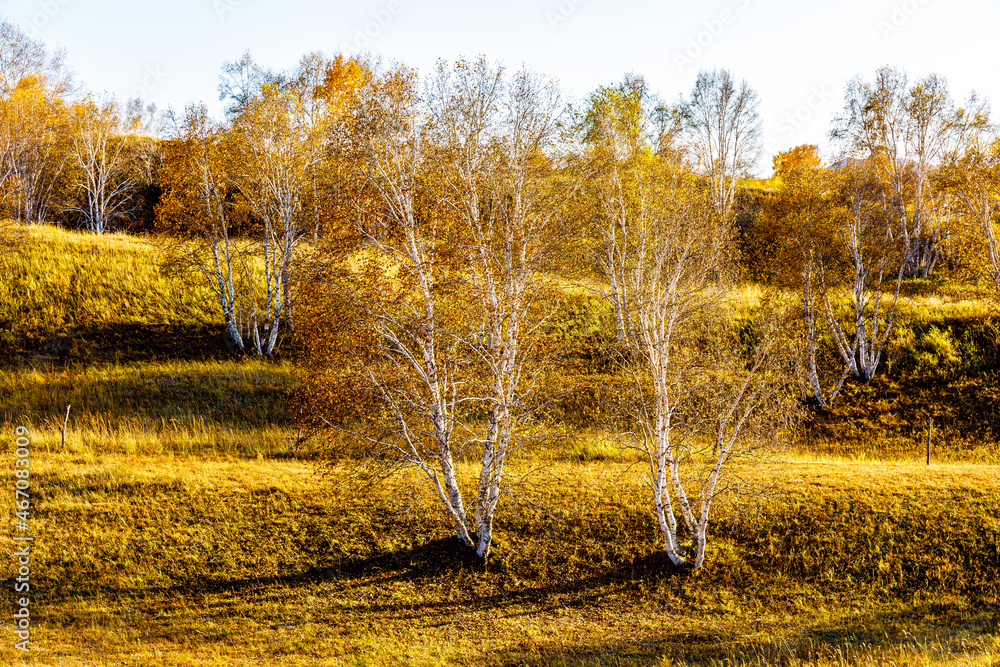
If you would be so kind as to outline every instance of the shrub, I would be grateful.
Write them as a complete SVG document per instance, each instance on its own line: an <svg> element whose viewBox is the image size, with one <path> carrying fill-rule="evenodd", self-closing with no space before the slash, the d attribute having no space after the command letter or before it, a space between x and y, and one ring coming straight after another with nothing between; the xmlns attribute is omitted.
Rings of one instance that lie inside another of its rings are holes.
<svg viewBox="0 0 1000 667"><path fill-rule="evenodd" d="M942 329L932 325L917 343L913 352L913 356L916 363L916 372L924 374L938 374L945 373L961 364L961 358L950 328Z"/></svg>

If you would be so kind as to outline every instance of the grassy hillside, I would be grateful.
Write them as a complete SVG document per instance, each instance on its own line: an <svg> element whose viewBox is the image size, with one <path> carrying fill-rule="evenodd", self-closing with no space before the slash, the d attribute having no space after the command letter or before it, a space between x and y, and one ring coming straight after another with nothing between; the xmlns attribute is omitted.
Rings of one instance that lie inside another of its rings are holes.
<svg viewBox="0 0 1000 667"><path fill-rule="evenodd" d="M870 385L849 385L831 413L815 413L792 452L743 471L767 494L716 503L705 572L678 571L667 565L650 510L641 461L615 445L604 425L615 418L616 365L607 353L606 305L571 285L549 331L564 351L548 373L549 416L565 436L513 463L509 479L528 477L498 512L496 555L485 568L456 554L445 520L424 485L363 485L349 460L320 468L313 442L293 453L297 433L288 406L295 379L293 355L266 361L231 356L223 346L210 295L197 285L163 275L156 246L133 237L94 237L42 227L29 229L30 241L0 274L0 410L7 435L19 424L32 428L33 557L32 580L37 645L26 664L262 665L994 665L1000 655L1000 473L996 442L998 326L981 294L973 287L925 282L909 283L885 373ZM927 408L934 409L938 435L931 467L913 462L923 456L921 424ZM21 664L7 624L0 632L0 664ZM0 518L0 549L12 549L13 516ZM72 405L64 447L60 433L67 405ZM733 299L749 302L755 291L748 286ZM13 437L3 439L9 470ZM8 569L2 587L14 585Z"/></svg>
<svg viewBox="0 0 1000 667"><path fill-rule="evenodd" d="M0 289L0 410L4 424L32 427L38 448L60 450L67 404L71 406L65 445L67 451L130 453L197 452L257 457L289 451L292 441L287 396L291 388L292 368L289 362L233 357L225 347L213 297L201 283L170 274L162 269L163 247L144 238L121 235L94 236L47 226L29 226L19 251L5 258Z"/></svg>
<svg viewBox="0 0 1000 667"><path fill-rule="evenodd" d="M96 237L44 225L25 227L25 237L18 250L4 257L0 285L0 349L4 361L23 360L89 363L96 360L125 361L154 357L187 359L211 356L221 348L221 337L212 296L203 285L161 272L162 249L144 238L117 234Z"/></svg>
<svg viewBox="0 0 1000 667"><path fill-rule="evenodd" d="M882 370L871 383L848 382L829 414L816 410L810 423L805 428L804 439L813 450L819 449L840 455L921 458L926 438L926 417L933 417L932 455L941 459L1000 463L1000 326L997 309L978 287L920 280L907 282L894 328L885 352L885 362Z"/></svg>
<svg viewBox="0 0 1000 667"><path fill-rule="evenodd" d="M7 420L26 413L48 442L56 435L67 404L73 404L71 426L82 429L77 437L102 451L161 451L143 432L164 432L168 425L182 430L176 441L186 447L273 453L285 452L287 435L266 438L262 446L242 446L223 432L234 427L291 427L287 398L293 384L288 355L280 363L241 360L227 351L212 296L200 282L167 274L161 269L162 249L145 239L115 235L99 238L49 227L31 227L22 252L7 257L0 289L0 388L6 389L0 407ZM980 288L927 280L907 282L881 374L870 384L848 383L830 413L816 410L801 433L801 446L842 456L918 459L923 453L927 414L935 419L934 455L941 460L965 460L1000 463L1000 412L994 408L1000 395L1000 319ZM614 389L624 381L606 348L613 333L608 305L579 287L567 284L561 308L550 321L549 333L560 352L548 372L546 413L554 424L574 432L603 429L620 414ZM757 291L748 285L735 292L732 306L737 312L755 299ZM106 435L119 429L123 440Z"/></svg>

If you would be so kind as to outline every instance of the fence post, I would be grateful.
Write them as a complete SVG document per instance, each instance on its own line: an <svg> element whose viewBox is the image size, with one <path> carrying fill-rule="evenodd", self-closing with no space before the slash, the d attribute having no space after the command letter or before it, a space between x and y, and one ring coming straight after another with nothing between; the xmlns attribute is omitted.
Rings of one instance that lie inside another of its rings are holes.
<svg viewBox="0 0 1000 667"><path fill-rule="evenodd" d="M931 440L932 434L932 416L927 416L927 427L926 450L926 465L930 465Z"/></svg>
<svg viewBox="0 0 1000 667"><path fill-rule="evenodd" d="M68 404L67 407L63 425L61 431L61 445L63 450L65 450L65 436L69 418L70 414L71 404Z"/></svg>

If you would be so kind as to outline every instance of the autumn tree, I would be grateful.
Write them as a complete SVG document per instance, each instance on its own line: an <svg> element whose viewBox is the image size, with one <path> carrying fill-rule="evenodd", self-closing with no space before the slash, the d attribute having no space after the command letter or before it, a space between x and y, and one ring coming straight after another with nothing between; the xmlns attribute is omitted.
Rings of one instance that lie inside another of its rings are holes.
<svg viewBox="0 0 1000 667"><path fill-rule="evenodd" d="M0 91L5 96L9 95L17 86L20 81L28 76L36 76L43 73L49 64L49 56L44 45L40 42L32 39L14 24L6 19L0 19Z"/></svg>
<svg viewBox="0 0 1000 667"><path fill-rule="evenodd" d="M248 96L233 113L229 135L232 148L230 178L242 202L258 225L256 233L261 245L258 257L263 266L263 304L261 319L265 331L264 354L271 354L277 344L279 328L292 328L296 279L296 249L302 239L318 225L311 212L319 191L318 187L329 152L331 129L341 118L343 109L325 73L322 77L309 69L331 71L333 66L321 60L307 58L300 64L299 76L284 75L274 82L265 81L259 92Z"/></svg>
<svg viewBox="0 0 1000 667"><path fill-rule="evenodd" d="M910 248L903 236L895 232L897 220L888 206L891 188L872 161L850 160L831 168L821 167L816 153L805 146L775 156L775 178L777 187L755 223L755 236L768 239L772 282L800 294L802 331L801 350L807 389L820 406L830 407L848 377L869 381L878 370L892 328Z"/></svg>
<svg viewBox="0 0 1000 667"><path fill-rule="evenodd" d="M44 77L28 76L19 81L10 94L0 100L0 149L3 153L3 165L0 169L4 187L4 200L13 217L25 222L39 222L45 220L51 212L53 200L67 164L68 145L67 138L70 133L69 114L63 101L53 94Z"/></svg>
<svg viewBox="0 0 1000 667"><path fill-rule="evenodd" d="M160 174L163 193L156 213L163 229L179 239L169 247L169 266L187 272L193 271L210 287L219 305L228 341L236 350L265 354L266 344L263 334L258 269L254 239L240 233L242 214L234 202L234 190L228 170L232 168L227 129L212 121L205 105L188 105L183 117L174 119L173 135L167 144Z"/></svg>
<svg viewBox="0 0 1000 667"><path fill-rule="evenodd" d="M829 341L827 312L824 305L828 296L827 287L837 288L848 257L838 227L838 208L834 194L836 172L822 166L817 145L801 145L773 157L775 190L765 201L759 214L753 222L751 250L758 267L772 285L798 293L802 328L799 348L808 391L821 406L828 407L838 394L850 372L839 356L830 355L823 341Z"/></svg>
<svg viewBox="0 0 1000 667"><path fill-rule="evenodd" d="M473 436L461 426L460 413L468 404L464 391L469 358L461 343L470 327L461 303L454 303L456 288L465 282L451 236L450 218L436 211L427 184L432 167L416 73L401 67L378 73L370 86L358 91L352 115L352 155L359 177L349 192L354 214L342 238L329 240L328 250L313 267L304 304L304 339L310 351L305 389L309 413L321 423L343 433L371 459L385 463L391 471L414 468L433 487L461 542L471 548L475 543L455 462Z"/></svg>
<svg viewBox="0 0 1000 667"><path fill-rule="evenodd" d="M354 139L350 117L353 102L360 90L371 84L372 66L366 61L341 55L329 59L319 53L312 53L303 57L295 73L294 86L303 93L308 114L325 127L324 153L314 172L311 186L304 203L304 218L311 229L313 244L319 244L320 237L350 225L349 219L355 213L349 201L350 183L355 177L350 156Z"/></svg>
<svg viewBox="0 0 1000 667"><path fill-rule="evenodd" d="M29 37L13 24L0 19L0 198L11 216L24 222L44 221L52 211L53 200L60 187L60 180L66 166L67 138L69 131L69 115L64 98L72 89L72 79L66 69L62 52L50 54L42 43Z"/></svg>
<svg viewBox="0 0 1000 667"><path fill-rule="evenodd" d="M1000 243L998 235L998 212L1000 208L1000 141L993 132L982 132L958 151L951 155L947 163L935 176L941 187L954 197L956 209L964 222L965 234L972 252L966 262L988 277L1000 299Z"/></svg>
<svg viewBox="0 0 1000 667"><path fill-rule="evenodd" d="M681 163L664 158L643 128L642 88L630 85L600 89L592 96L585 141L600 168L587 190L595 220L593 231L606 281L618 281L619 287L608 292L620 307L619 336L623 341L622 363L633 380L634 444L648 459L654 511L669 559L676 565L691 563L698 569L704 564L711 507L718 495L732 489L728 482L733 462L773 441L793 410L787 389L791 376L782 353L787 347L775 344L777 327L763 325L760 338L749 346L738 342L723 304L732 267L734 226L720 216L706 181Z"/></svg>
<svg viewBox="0 0 1000 667"><path fill-rule="evenodd" d="M832 271L821 262L819 276L822 294L822 305L837 350L850 374L864 382L873 378L882 360L884 350L893 326L901 288L911 248L906 238L892 234L894 220L891 211L884 206L887 196L884 183L870 163L857 162L843 166L837 173L836 194L838 209L835 213L837 238L847 257L839 285L846 294L849 307L843 320L839 319Z"/></svg>
<svg viewBox="0 0 1000 667"><path fill-rule="evenodd" d="M301 241L310 230L315 234L321 225L317 217L328 212L319 201L337 185L322 182L336 175L326 166L331 158L331 145L344 137L345 112L354 89L364 80L363 64L339 57L329 61L319 53L303 57L297 70L279 75L259 69L248 56L224 69L224 90L238 97L227 122L210 120L204 106L190 106L180 120L175 118L174 131L161 172L164 191L158 212L161 221L185 242L171 246L172 266L192 271L206 281L217 297L228 340L237 350L269 355L276 351L281 330L291 328ZM237 76L239 85L226 78Z"/></svg>
<svg viewBox="0 0 1000 667"><path fill-rule="evenodd" d="M33 39L13 23L5 19L0 19L0 97L8 97L26 78L45 78L54 96L65 97L74 90L73 78L65 63L65 52L61 50L51 53L41 41Z"/></svg>
<svg viewBox="0 0 1000 667"><path fill-rule="evenodd" d="M372 85L363 89L351 116L356 180L349 197L356 212L341 244L332 243L309 289L320 291L307 302L310 356L314 363L308 395L330 395L323 387L350 387L358 401L332 401L314 417L363 446L367 458L398 468L415 470L432 486L460 541L485 559L492 549L494 519L505 488L510 456L528 443L535 362L534 345L545 313L538 300L546 293L557 244L561 210L579 180L563 172L564 158L557 143L562 106L554 84L525 71L509 77L483 60L444 65L421 87L414 73L401 67L381 72ZM478 461L475 485L464 487L455 460L473 454ZM324 363L333 350L353 350L334 364ZM351 407L363 401L368 407L360 414ZM339 306L312 310L325 300Z"/></svg>
<svg viewBox="0 0 1000 667"><path fill-rule="evenodd" d="M582 141L590 146L592 160L597 167L594 176L587 183L587 195L599 208L590 216L594 226L588 237L596 242L591 253L594 262L606 279L597 289L613 308L619 341L624 344L635 335L633 323L627 320L625 302L628 298L629 285L621 272L624 268L623 247L619 240L627 234L629 222L635 214L637 196L641 197L641 189L634 187L643 169L656 162L654 151L653 118L657 103L642 78L629 76L617 86L599 87L590 97L586 112L578 123Z"/></svg>
<svg viewBox="0 0 1000 667"><path fill-rule="evenodd" d="M699 71L691 96L679 107L685 133L686 147L691 158L707 179L714 209L722 219L729 220L733 214L738 178L750 173L757 161L761 148L761 124L758 93L744 80L737 82L729 70Z"/></svg>
<svg viewBox="0 0 1000 667"><path fill-rule="evenodd" d="M265 90L270 88L281 89L285 87L289 79L287 74L264 67L255 61L248 49L236 60L223 63L218 84L219 100L226 103L225 112L229 118L235 118L245 111L251 103L261 98Z"/></svg>
<svg viewBox="0 0 1000 667"><path fill-rule="evenodd" d="M79 214L88 230L98 235L107 231L113 218L129 211L136 190L143 179L149 159L148 155L155 151L155 144L150 138L138 135L136 119L129 117L114 99L100 101L89 99L72 107L70 137L68 151L71 200L65 204L66 210Z"/></svg>
<svg viewBox="0 0 1000 667"><path fill-rule="evenodd" d="M956 107L951 98L946 79L937 74L931 74L911 84L906 72L887 66L877 70L874 80L870 82L858 77L848 82L843 111L836 119L830 136L840 144L841 162L866 159L886 185L886 205L895 221L893 233L902 237L907 247L906 263L909 274L927 278L939 260L942 242L946 230L936 223L940 218L935 209L938 200L933 189L932 173L956 149L985 124L982 102L974 97L963 107Z"/></svg>
<svg viewBox="0 0 1000 667"><path fill-rule="evenodd" d="M544 314L538 308L549 290L562 243L562 211L586 174L568 171L567 155L560 147L560 121L565 110L556 83L524 69L508 77L481 59L473 63L458 61L450 72L442 66L430 85L431 129L435 144L443 149L441 205L453 213L466 253L471 280L466 298L478 322L476 337L467 341L476 351L486 417L486 432L480 443L483 451L475 513L479 556L489 555L495 513L508 456L525 445L523 429L531 419L530 401L535 365L533 349Z"/></svg>
<svg viewBox="0 0 1000 667"><path fill-rule="evenodd" d="M732 490L732 465L741 458L754 455L780 439L795 409L789 386L793 380L779 323L765 316L758 325L759 339L748 345L736 336L723 303L730 287L725 278L732 241L731 226L719 220L708 194L690 173L662 171L646 187L641 213L631 220L622 239L624 268L620 269L630 287L625 305L636 329L624 361L635 382L637 445L649 462L654 510L669 559L676 565L688 563L699 569L704 563L712 504L719 494ZM684 535L693 542L690 548L684 547Z"/></svg>

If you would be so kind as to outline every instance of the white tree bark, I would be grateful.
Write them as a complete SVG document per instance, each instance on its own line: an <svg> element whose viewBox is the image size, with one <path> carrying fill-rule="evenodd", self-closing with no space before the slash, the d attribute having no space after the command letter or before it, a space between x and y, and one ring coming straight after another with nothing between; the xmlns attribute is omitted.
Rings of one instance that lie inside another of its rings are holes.
<svg viewBox="0 0 1000 667"><path fill-rule="evenodd" d="M833 302L834 295L828 286L823 285L823 303L825 316L836 347L846 367L852 375L864 381L872 379L880 365L885 345L891 332L903 280L908 266L912 248L906 240L893 239L891 217L881 206L881 189L863 165L851 165L842 169L846 172L842 188L846 209L840 217L839 236L847 251L850 275L847 284L850 315L846 328L841 323ZM825 283L825 274L820 263L820 280Z"/></svg>
<svg viewBox="0 0 1000 667"><path fill-rule="evenodd" d="M77 177L75 186L79 199L66 208L80 214L89 230L95 234L104 234L112 216L125 211L129 203L131 192L137 184L135 179L131 152L139 146L130 147L117 103L112 100L103 104L89 103L77 107L70 153Z"/></svg>
<svg viewBox="0 0 1000 667"><path fill-rule="evenodd" d="M191 237L168 248L169 261L201 276L216 298L229 342L238 350L263 354L259 331L260 321L255 285L257 281L252 269L254 248L252 240L233 238L229 220L231 205L226 199L232 188L228 182L226 158L222 145L225 140L225 131L212 123L205 107L191 105L175 131L179 154L172 157L181 163L176 167L193 176L193 185L189 193L168 193L180 198L180 229Z"/></svg>
<svg viewBox="0 0 1000 667"><path fill-rule="evenodd" d="M758 110L759 102L758 95L745 80L737 84L730 71L725 70L699 72L691 97L683 107L689 149L708 180L712 201L717 215L728 222L733 214L738 177L752 170L760 153L761 122Z"/></svg>
<svg viewBox="0 0 1000 667"><path fill-rule="evenodd" d="M772 438L788 409L776 398L792 376L772 358L772 345L763 343L748 362L723 336L715 339L710 331L728 327L721 306L725 292L726 250L732 231L724 217L732 172L705 170L713 182L711 187L681 165L666 162L645 144L641 132L632 132L630 142L620 141L637 109L636 103L605 104L606 99L592 100L591 114L605 114L591 124L616 130L591 133L589 141L603 168L590 192L598 223L594 228L602 251L600 264L608 283L620 285L608 290L623 310L618 326L626 350L622 359L635 381L637 443L648 462L653 509L667 556L675 566L690 564L699 569L704 563L712 499L730 488L725 482L728 466L735 457L761 446L766 430ZM713 156L719 147L702 147ZM773 410L769 415L760 410L764 404Z"/></svg>

